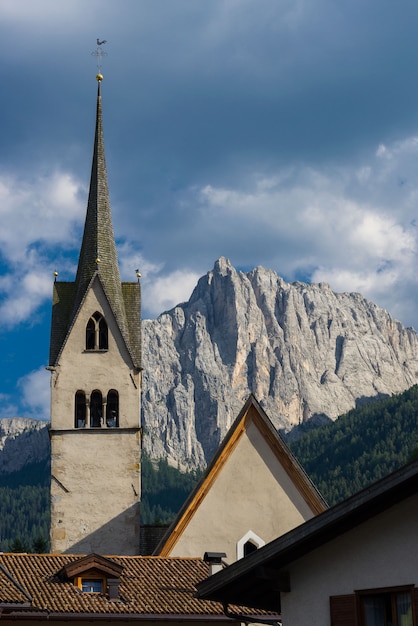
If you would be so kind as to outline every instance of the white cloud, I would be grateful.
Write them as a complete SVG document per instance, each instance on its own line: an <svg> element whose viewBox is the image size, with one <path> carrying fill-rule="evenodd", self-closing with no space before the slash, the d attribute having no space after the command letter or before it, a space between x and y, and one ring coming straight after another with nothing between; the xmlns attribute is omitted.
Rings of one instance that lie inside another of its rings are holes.
<svg viewBox="0 0 418 626"><path fill-rule="evenodd" d="M143 299L147 304L147 309L151 315L157 315L163 311L168 310L180 303L188 300L200 276L195 272L188 270L177 270L167 275L150 277L143 283Z"/></svg>
<svg viewBox="0 0 418 626"><path fill-rule="evenodd" d="M85 210L79 198L81 186L68 172L54 171L49 175L41 175L28 179L21 179L15 176L3 174L0 178L0 217L2 226L0 230L0 243L3 264L6 270L0 280L0 322L9 327L29 319L43 302L51 296L54 267L50 266L58 260L63 250L70 249L75 243L75 229L83 219ZM70 264L68 260L60 260L60 271ZM55 252L57 246L61 247L61 252Z"/></svg>
<svg viewBox="0 0 418 626"><path fill-rule="evenodd" d="M0 213L2 225L0 232L0 244L3 255L9 263L26 262L29 247L35 244L59 245L68 245L74 243L74 227L83 220L85 212L85 207L80 199L80 195L83 190L82 186L69 172L53 171L47 174L34 176L29 179L23 179L16 176L3 174L0 178Z"/></svg>
<svg viewBox="0 0 418 626"><path fill-rule="evenodd" d="M358 291L393 312L407 324L411 324L412 298L409 293L417 293L416 277L418 273L416 215L418 204L418 185L414 172L418 150L418 142L415 136L380 148L367 162L360 165L330 168L295 167L286 169L265 177L254 175L252 182L247 179L244 188L218 188L212 185L203 186L197 196L200 202L203 219L214 237L224 229L235 230L235 255L228 250L224 253L231 258L241 255L235 263L248 265L250 255L255 263L270 266L290 279L309 275L314 282L326 281L337 291Z"/></svg>
<svg viewBox="0 0 418 626"><path fill-rule="evenodd" d="M125 241L117 246L119 269L120 269L121 279L127 281L135 281L137 269L142 276L142 280L149 280L149 276L157 275L163 269L163 264L156 264L149 261L138 251L134 243L129 241Z"/></svg>
<svg viewBox="0 0 418 626"><path fill-rule="evenodd" d="M52 277L47 271L45 267L37 267L36 270L21 272L22 275L9 276L7 280L0 282L0 293L5 291L6 295L2 298L2 302L0 306L0 322L5 326L10 327L29 319L47 298L51 298L52 290Z"/></svg>
<svg viewBox="0 0 418 626"><path fill-rule="evenodd" d="M200 276L197 272L189 270L178 270L170 272L163 263L152 263L135 250L133 242L125 242L118 247L119 266L122 280L132 281L136 279L136 270L138 269L141 275L141 288L144 317L153 317L188 299Z"/></svg>
<svg viewBox="0 0 418 626"><path fill-rule="evenodd" d="M24 376L18 380L18 387L22 394L22 405L30 408L30 414L25 416L37 419L46 420L50 420L50 374L44 366Z"/></svg>

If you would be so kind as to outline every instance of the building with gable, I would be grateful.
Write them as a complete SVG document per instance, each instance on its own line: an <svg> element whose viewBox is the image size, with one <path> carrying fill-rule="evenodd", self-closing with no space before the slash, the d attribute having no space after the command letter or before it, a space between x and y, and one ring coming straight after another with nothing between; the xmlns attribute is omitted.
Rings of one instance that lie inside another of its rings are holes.
<svg viewBox="0 0 418 626"><path fill-rule="evenodd" d="M173 556L197 557L208 551L225 553L227 562L231 563L325 510L327 505L282 438L254 396L250 396L226 436L201 480L187 500L154 553L164 557Z"/></svg>
<svg viewBox="0 0 418 626"><path fill-rule="evenodd" d="M416 522L418 513L418 461L415 460L384 478L264 546L258 551L198 584L198 597L219 601L225 605L238 603L244 599L250 606L281 612L283 624L304 626L319 624L326 626L416 626L418 622L418 559Z"/></svg>
<svg viewBox="0 0 418 626"><path fill-rule="evenodd" d="M49 367L51 374L51 552L139 554L140 452L141 333L139 280L131 283L121 283L112 224L103 139L101 86L102 76L98 74L96 125L89 195L83 237L75 282L54 282Z"/></svg>

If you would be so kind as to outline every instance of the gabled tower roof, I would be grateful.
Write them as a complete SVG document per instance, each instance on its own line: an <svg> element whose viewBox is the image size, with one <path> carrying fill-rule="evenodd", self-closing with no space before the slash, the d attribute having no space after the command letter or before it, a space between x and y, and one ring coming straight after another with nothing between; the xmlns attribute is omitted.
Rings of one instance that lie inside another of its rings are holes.
<svg viewBox="0 0 418 626"><path fill-rule="evenodd" d="M102 77L99 73L97 79L98 83L95 136L88 202L84 230L75 283L54 283L53 311L51 332L50 365L54 365L57 360L80 307L93 280L97 277L101 283L120 330L136 367L140 368L141 357L140 326L140 287L138 283L121 283L112 222L103 137L101 84Z"/></svg>

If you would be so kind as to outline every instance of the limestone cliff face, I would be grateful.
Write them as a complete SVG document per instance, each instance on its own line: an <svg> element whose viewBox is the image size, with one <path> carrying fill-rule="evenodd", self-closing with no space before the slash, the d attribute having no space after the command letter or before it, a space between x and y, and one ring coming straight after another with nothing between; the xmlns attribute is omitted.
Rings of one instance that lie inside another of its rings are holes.
<svg viewBox="0 0 418 626"><path fill-rule="evenodd" d="M273 271L259 267L247 273L237 272L225 258L219 258L212 271L200 279L189 301L161 315L155 320L143 321L143 361L144 365L143 402L144 446L153 457L167 456L175 462L203 465L209 460L251 391L265 408L277 427L288 431L294 426L312 419L332 419L352 408L362 399L401 392L418 381L418 334L412 329L406 329L387 312L356 293L335 294L327 284L286 283Z"/></svg>
<svg viewBox="0 0 418 626"><path fill-rule="evenodd" d="M26 465L34 462L43 461L49 457L49 445L48 428L49 424L32 419L15 417L16 418L6 418L0 419L0 472L4 474L17 471Z"/></svg>

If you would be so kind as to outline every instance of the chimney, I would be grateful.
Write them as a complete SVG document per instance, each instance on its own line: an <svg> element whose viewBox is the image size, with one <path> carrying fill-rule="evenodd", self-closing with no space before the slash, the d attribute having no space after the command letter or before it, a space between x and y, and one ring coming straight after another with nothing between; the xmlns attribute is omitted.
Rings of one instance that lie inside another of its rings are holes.
<svg viewBox="0 0 418 626"><path fill-rule="evenodd" d="M114 601L118 601L119 599L119 582L120 582L119 578L108 578L107 582L108 586L109 600Z"/></svg>
<svg viewBox="0 0 418 626"><path fill-rule="evenodd" d="M205 552L204 557L205 562L209 563L209 575L212 575L222 570L223 569L222 564L222 558L226 557L226 553L222 552Z"/></svg>

